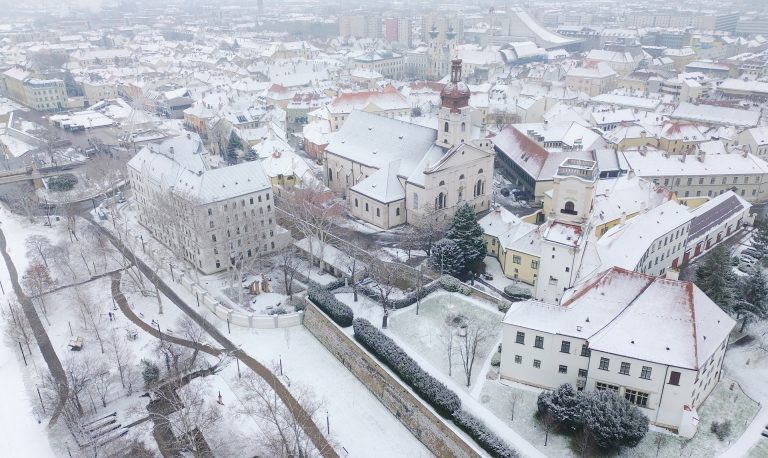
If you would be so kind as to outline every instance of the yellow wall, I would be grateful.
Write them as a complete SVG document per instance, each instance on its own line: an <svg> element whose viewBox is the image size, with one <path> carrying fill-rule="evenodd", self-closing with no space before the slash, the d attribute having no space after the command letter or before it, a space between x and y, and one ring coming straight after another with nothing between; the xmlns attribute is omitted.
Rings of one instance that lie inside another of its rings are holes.
<svg viewBox="0 0 768 458"><path fill-rule="evenodd" d="M531 285L535 285L537 279L539 256L534 256L529 254L511 250L507 250L504 254L504 260L502 264L503 271L507 277L518 280ZM514 262L519 255L520 263L518 264ZM532 267L532 261L536 261L537 267Z"/></svg>

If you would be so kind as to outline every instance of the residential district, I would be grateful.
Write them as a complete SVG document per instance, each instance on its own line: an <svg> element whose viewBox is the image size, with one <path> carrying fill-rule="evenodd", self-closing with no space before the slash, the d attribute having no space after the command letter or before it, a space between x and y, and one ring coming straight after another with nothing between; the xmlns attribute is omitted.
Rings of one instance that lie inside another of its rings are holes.
<svg viewBox="0 0 768 458"><path fill-rule="evenodd" d="M179 1L107 1L4 3L0 22L0 364L2 456L14 457L430 457L768 457L768 116L768 4L760 0L690 1L457 2Z"/></svg>

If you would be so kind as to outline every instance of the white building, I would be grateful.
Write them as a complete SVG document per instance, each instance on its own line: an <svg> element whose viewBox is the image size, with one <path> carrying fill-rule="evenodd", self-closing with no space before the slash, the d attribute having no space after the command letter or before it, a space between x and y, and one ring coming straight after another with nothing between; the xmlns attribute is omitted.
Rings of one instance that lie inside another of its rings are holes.
<svg viewBox="0 0 768 458"><path fill-rule="evenodd" d="M185 136L174 137L159 144L146 146L128 162L128 174L139 211L139 220L157 239L187 260L203 273L208 274L228 269L233 264L276 250L289 241L288 233L277 225L271 186L259 161L247 162L223 168L210 167L208 153L197 135L189 133Z"/></svg>
<svg viewBox="0 0 768 458"><path fill-rule="evenodd" d="M581 390L613 390L640 408L652 424L673 430L686 437L693 437L698 421L696 410L706 399L722 375L722 365L729 334L735 322L692 283L651 276L613 267L571 290L559 304L530 300L513 304L503 320L503 347L500 370L502 378L551 390L563 383L569 383Z"/></svg>

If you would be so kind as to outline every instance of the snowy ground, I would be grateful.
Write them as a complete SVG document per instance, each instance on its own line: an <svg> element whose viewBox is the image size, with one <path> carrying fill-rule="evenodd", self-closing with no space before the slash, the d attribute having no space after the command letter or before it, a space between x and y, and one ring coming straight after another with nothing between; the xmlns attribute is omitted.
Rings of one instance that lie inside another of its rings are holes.
<svg viewBox="0 0 768 458"><path fill-rule="evenodd" d="M479 345L472 377L473 385L477 382L483 366L493 349L497 347L500 338L502 313L494 309L493 306L459 294L441 291L428 296L420 302L418 317L415 304L394 313L389 317L389 329L423 357L448 374L449 368L449 360L447 347L449 343L449 331L453 333L451 364L451 377L459 386L466 386L466 380L458 347L460 343L456 328L447 326L445 321L454 316L464 316L469 323L476 323L487 329L485 340ZM372 322L378 326L380 322Z"/></svg>
<svg viewBox="0 0 768 458"><path fill-rule="evenodd" d="M757 411L758 406L736 388L730 392L730 381L724 380L717 385L698 413L701 420L697 434L689 441L654 427L635 448L622 449L617 456L634 457L659 457L666 458L689 457L701 457L725 452L731 442L740 435ZM547 446L544 446L545 430L535 417L537 397L541 390L524 385L504 380L487 380L480 396L481 403L498 417L503 420L548 456L569 457L576 457L580 454L572 449L570 436L550 432ZM713 421L722 421L728 419L732 422L732 434L721 443L710 431L710 426ZM659 436L663 437L661 446L657 445ZM514 419L511 413L514 399ZM737 456L729 453L724 456Z"/></svg>
<svg viewBox="0 0 768 458"><path fill-rule="evenodd" d="M506 277L503 272L500 262L495 258L488 255L485 259L485 272L493 275L493 280L482 280L503 291L505 286L512 285L516 285L522 288L526 288L532 291L533 290L533 286Z"/></svg>

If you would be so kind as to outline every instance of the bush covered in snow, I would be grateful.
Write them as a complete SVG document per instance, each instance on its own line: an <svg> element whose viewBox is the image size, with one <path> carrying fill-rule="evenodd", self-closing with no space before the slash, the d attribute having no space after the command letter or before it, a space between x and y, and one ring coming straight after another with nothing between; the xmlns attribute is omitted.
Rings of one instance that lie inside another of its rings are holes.
<svg viewBox="0 0 768 458"><path fill-rule="evenodd" d="M461 408L461 402L459 397L442 383L425 371L403 350L391 339L365 319L358 318L353 321L354 336L358 342L375 355L390 368L423 399L433 406L438 413L449 419L453 413Z"/></svg>
<svg viewBox="0 0 768 458"><path fill-rule="evenodd" d="M538 399L537 406L540 414L551 413L557 424L572 431L576 431L583 428L589 431L591 437L597 446L603 449L613 449L623 446L635 447L649 430L649 420L637 407L611 390L594 391L586 393L575 391L570 384L563 384L552 392L542 392Z"/></svg>
<svg viewBox="0 0 768 458"><path fill-rule="evenodd" d="M600 448L609 449L625 446L633 447L639 443L648 431L649 427L649 420L638 408L612 390L590 392L584 396L585 401L582 415L584 427L588 429L595 442Z"/></svg>
<svg viewBox="0 0 768 458"><path fill-rule="evenodd" d="M351 308L337 299L334 294L316 284L311 283L308 288L307 294L309 299L314 303L341 327L347 327L351 325L354 317Z"/></svg>
<svg viewBox="0 0 768 458"><path fill-rule="evenodd" d="M726 420L722 422L712 422L710 430L718 439L718 440L722 441L731 434L731 420Z"/></svg>
<svg viewBox="0 0 768 458"><path fill-rule="evenodd" d="M458 426L477 442L478 446L479 445L493 457L498 458L513 458L519 456L516 451L508 446L506 442L489 429L484 423L471 414L462 410L458 410L453 413L454 422Z"/></svg>
<svg viewBox="0 0 768 458"><path fill-rule="evenodd" d="M78 182L77 178L74 174L68 173L57 176L54 176L47 179L47 183L48 187L51 191L63 192L72 190Z"/></svg>
<svg viewBox="0 0 768 458"><path fill-rule="evenodd" d="M551 413L556 422L565 427L571 430L577 430L583 423L581 415L582 409L585 401L583 393L573 389L572 385L566 383L561 385L552 392L542 392L539 396L537 402L538 411L540 414Z"/></svg>
<svg viewBox="0 0 768 458"><path fill-rule="evenodd" d="M533 296L531 292L528 288L521 287L513 284L504 287L504 291L511 299L515 301L519 301L529 299Z"/></svg>

